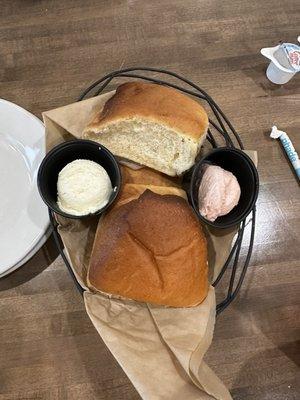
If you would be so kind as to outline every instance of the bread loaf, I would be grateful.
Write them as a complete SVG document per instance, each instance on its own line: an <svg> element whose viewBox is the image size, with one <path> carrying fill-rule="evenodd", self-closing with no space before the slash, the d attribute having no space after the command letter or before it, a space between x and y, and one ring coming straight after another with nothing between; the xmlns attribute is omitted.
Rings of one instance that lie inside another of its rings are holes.
<svg viewBox="0 0 300 400"><path fill-rule="evenodd" d="M121 165L122 179L122 183L129 183L149 185L160 186L181 187L181 183L182 179L181 177L171 177L167 175L149 168L145 167L136 170L124 165Z"/></svg>
<svg viewBox="0 0 300 400"><path fill-rule="evenodd" d="M118 207L129 202L129 201L134 200L140 197L142 193L146 191L147 189L155 193L162 195L166 195L166 194L179 196L187 200L186 192L182 189L174 187L166 186L161 186L149 185L128 183L123 186L119 194L118 199L112 206L111 209Z"/></svg>
<svg viewBox="0 0 300 400"><path fill-rule="evenodd" d="M84 130L83 137L101 143L118 156L123 157L162 172L171 176L180 175L194 164L196 156L206 135L208 124L208 117L202 106L196 101L174 89L160 85L140 82L128 82L118 87L114 96L108 100L103 109L95 116L93 120Z"/></svg>
<svg viewBox="0 0 300 400"><path fill-rule="evenodd" d="M205 299L208 290L207 267L207 254L206 241L199 222L186 200L176 195L162 195L146 190L137 199L138 193L132 194L129 189L127 200L107 213L99 223L92 252L87 279L88 286L93 290L99 291L144 302L175 307L187 307L197 305ZM170 192L172 188L165 187L160 190ZM132 185L139 191L145 190L137 185ZM184 196L180 189L176 189L177 193Z"/></svg>

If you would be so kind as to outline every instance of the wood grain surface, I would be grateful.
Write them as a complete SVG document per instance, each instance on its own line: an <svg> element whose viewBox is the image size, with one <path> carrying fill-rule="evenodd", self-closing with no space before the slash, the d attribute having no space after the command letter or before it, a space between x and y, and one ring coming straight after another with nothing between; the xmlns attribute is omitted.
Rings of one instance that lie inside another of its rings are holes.
<svg viewBox="0 0 300 400"><path fill-rule="evenodd" d="M206 357L208 363L228 386L235 400L295 400L300 398L299 373L300 227L300 204L299 187L278 143L268 138L272 124L287 132L300 152L300 74L282 87L269 83L265 76L267 61L259 53L262 47L276 45L279 40L294 42L299 34L300 4L297 0L278 1L214 0L165 0L139 1L59 0L45 1L23 0L0 0L0 97L15 102L40 117L42 111L70 103L94 80L114 69L140 65L166 68L185 75L208 91L221 106L241 135L247 149L258 149L261 186L258 202L257 229L252 263L238 299L218 318L213 343ZM85 312L83 303L50 239L42 250L20 270L0 281L0 400L31 399L125 399L140 398L122 370L101 341ZM220 297L226 286L224 282L218 290Z"/></svg>

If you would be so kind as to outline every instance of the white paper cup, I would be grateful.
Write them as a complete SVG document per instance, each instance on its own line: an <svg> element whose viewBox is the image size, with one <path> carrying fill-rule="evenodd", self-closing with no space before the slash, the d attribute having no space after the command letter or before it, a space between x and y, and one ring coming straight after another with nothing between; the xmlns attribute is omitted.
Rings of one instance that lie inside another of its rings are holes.
<svg viewBox="0 0 300 400"><path fill-rule="evenodd" d="M278 67L275 63L271 61L267 69L266 74L269 80L274 83L277 84L284 84L286 83L295 75L296 71L288 71L285 67L283 71L283 69Z"/></svg>

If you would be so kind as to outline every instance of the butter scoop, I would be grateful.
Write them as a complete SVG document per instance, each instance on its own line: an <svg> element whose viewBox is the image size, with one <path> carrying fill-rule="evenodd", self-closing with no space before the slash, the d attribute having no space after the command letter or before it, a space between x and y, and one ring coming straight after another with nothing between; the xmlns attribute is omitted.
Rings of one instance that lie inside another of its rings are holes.
<svg viewBox="0 0 300 400"><path fill-rule="evenodd" d="M239 184L235 176L230 172L218 166L214 165L205 164L202 171L203 173L199 188L198 197L199 211L202 216L208 220L213 222L220 216L228 214L239 202L241 191Z"/></svg>
<svg viewBox="0 0 300 400"><path fill-rule="evenodd" d="M58 196L57 203L60 209L67 213L78 216L93 213L104 207L109 201L112 190L112 185L109 177L105 169L99 164L90 160L78 159L66 165L60 172L58 176L57 187Z"/></svg>

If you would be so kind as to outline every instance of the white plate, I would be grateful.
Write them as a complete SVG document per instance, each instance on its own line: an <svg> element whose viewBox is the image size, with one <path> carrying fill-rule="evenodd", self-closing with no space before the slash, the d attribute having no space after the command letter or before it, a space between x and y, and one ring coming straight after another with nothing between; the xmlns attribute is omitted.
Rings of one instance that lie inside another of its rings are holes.
<svg viewBox="0 0 300 400"><path fill-rule="evenodd" d="M49 237L52 232L52 228L49 226L47 230L40 240L37 244L37 245L33 247L27 255L11 268L5 271L4 273L0 274L0 279L5 276L11 273L23 265L33 257L40 249L45 243Z"/></svg>
<svg viewBox="0 0 300 400"><path fill-rule="evenodd" d="M5 100L0 99L0 277L10 272L24 263L39 249L44 242L42 239L49 226L49 221L47 208L42 201L39 195L36 183L38 168L45 154L45 142L44 125L39 119L20 107Z"/></svg>

